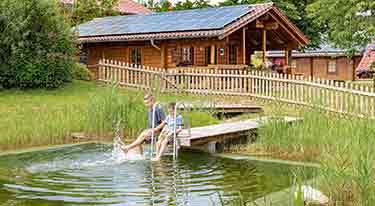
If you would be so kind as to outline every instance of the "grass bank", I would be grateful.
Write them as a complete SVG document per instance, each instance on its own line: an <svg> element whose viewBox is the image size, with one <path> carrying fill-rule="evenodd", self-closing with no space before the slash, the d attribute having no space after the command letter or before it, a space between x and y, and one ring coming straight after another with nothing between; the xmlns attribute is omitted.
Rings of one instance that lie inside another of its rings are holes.
<svg viewBox="0 0 375 206"><path fill-rule="evenodd" d="M121 118L123 127L123 132L127 139L133 138L139 131L147 126L146 121L146 110L143 105L143 98L144 93L130 90L99 86L94 82L76 81L63 88L54 90L31 90L27 91L15 90L6 90L0 91L0 150L14 149L21 147L26 147L52 145L68 143L72 142L71 133L78 132L84 132L94 139L107 139L112 137L111 134L114 125L117 119ZM208 114L203 112L195 111L185 115L191 126L197 126L215 123L218 121ZM158 95L158 100L164 102L186 100L197 100L197 97L188 96Z"/></svg>
<svg viewBox="0 0 375 206"><path fill-rule="evenodd" d="M316 109L306 110L275 104L271 105L265 106L267 115L281 116L284 115L290 115L302 117L303 121L292 125L286 124L276 120L269 123L258 130L258 138L255 144L251 144L236 148L231 152L246 154L265 155L283 159L314 162L321 165L317 186L321 190L330 197L334 205L357 205L366 206L375 205L375 120L362 119L345 116L332 115Z"/></svg>

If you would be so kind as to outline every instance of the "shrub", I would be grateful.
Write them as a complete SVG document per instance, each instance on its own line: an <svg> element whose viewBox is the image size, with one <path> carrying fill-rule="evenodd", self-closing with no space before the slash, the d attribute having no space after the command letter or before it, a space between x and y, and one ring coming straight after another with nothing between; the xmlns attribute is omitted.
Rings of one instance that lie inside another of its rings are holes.
<svg viewBox="0 0 375 206"><path fill-rule="evenodd" d="M54 88L62 86L64 83L72 80L72 69L75 62L74 57L76 50L73 34L60 11L58 1L52 0L2 0L0 3L0 86L6 88L18 87L21 88Z"/></svg>
<svg viewBox="0 0 375 206"><path fill-rule="evenodd" d="M78 63L77 62L73 68L73 78L77 80L82 80L89 81L94 79L93 75L89 70L86 65Z"/></svg>

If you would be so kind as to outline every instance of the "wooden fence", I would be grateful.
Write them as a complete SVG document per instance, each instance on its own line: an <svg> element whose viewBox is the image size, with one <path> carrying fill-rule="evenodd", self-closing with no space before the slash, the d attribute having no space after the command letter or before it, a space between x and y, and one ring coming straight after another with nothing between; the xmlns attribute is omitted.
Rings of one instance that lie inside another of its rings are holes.
<svg viewBox="0 0 375 206"><path fill-rule="evenodd" d="M111 82L117 82L123 86L143 89L147 90L154 89L164 92L172 92L176 93L183 92L196 94L245 96L287 103L312 107L317 107L329 111L348 114L352 114L364 117L375 118L375 94L372 87L328 80L305 78L301 76L288 75L258 71L252 71L240 69L219 69L190 69L186 71L181 70L177 71L156 68L130 65L126 63L106 60L103 60L99 62L97 74L99 81L110 83Z"/></svg>

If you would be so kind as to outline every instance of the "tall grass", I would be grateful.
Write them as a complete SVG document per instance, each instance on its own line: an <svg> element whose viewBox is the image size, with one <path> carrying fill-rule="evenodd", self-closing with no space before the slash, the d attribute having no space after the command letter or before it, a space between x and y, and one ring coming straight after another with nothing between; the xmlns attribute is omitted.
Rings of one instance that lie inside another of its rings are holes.
<svg viewBox="0 0 375 206"><path fill-rule="evenodd" d="M19 105L14 109L17 111L15 115L10 117L4 117L1 122L0 127L1 134L0 135L0 149L10 149L21 145L26 146L36 145L61 144L66 142L70 132L75 131L81 131L84 127L84 115L76 115L83 112L82 108L64 105L53 108L48 107L47 105L34 106L24 105L26 106Z"/></svg>
<svg viewBox="0 0 375 206"><path fill-rule="evenodd" d="M119 88L115 84L111 87L102 87L98 86L94 83L80 82L76 82L62 89L49 91L43 90L20 91L16 90L6 90L0 92L0 151L22 147L53 145L68 143L73 141L71 133L82 132L92 139L112 139L114 125L121 119L122 135L128 138L135 138L141 130L147 128L147 111L143 104L143 98L144 92L140 92ZM182 114L191 127L217 123L218 120L203 112L195 111L193 112L187 112ZM157 98L162 102L189 100L197 97L156 94Z"/></svg>
<svg viewBox="0 0 375 206"><path fill-rule="evenodd" d="M375 176L374 172L375 154L375 121L366 119L329 115L318 110L312 110L304 113L302 122L291 125L277 121L273 121L259 129L259 137L256 145L250 145L249 147L261 148L271 154L278 157L312 161L317 162L321 164L320 177L320 186L333 200L337 205L345 205L349 202L363 206L375 205Z"/></svg>
<svg viewBox="0 0 375 206"><path fill-rule="evenodd" d="M131 95L120 95L118 87L114 84L111 88L106 88L103 92L99 93L91 98L87 107L85 131L88 133L97 135L104 136L108 135L108 132L113 130L116 123L120 121L124 129L125 135L130 136L134 135L147 125L147 119L144 117L146 113L146 109L143 104L143 93L134 93Z"/></svg>
<svg viewBox="0 0 375 206"><path fill-rule="evenodd" d="M44 104L38 105L32 104L16 105L15 109L15 114L8 117L3 117L0 126L1 135L0 142L0 149L10 149L20 146L24 147L38 145L61 144L72 141L71 134L75 132L81 132L86 133L88 137L92 137L97 139L111 136L114 125L120 119L127 136L133 135L146 126L145 110L141 94L133 92L127 95L120 92L117 86L99 89L96 94L88 98L87 104L74 104L74 103L58 105Z"/></svg>

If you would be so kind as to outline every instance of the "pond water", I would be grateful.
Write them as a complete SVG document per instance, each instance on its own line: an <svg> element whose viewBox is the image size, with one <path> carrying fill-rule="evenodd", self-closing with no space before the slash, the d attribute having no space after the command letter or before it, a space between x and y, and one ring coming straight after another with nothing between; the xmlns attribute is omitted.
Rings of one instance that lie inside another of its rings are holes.
<svg viewBox="0 0 375 206"><path fill-rule="evenodd" d="M281 190L291 185L293 170L300 168L277 164L267 164L246 160L236 160L216 157L202 153L181 153L178 160L174 162L171 158L166 157L160 162L153 162L142 159L120 161L113 153L113 147L109 145L96 143L57 148L14 155L6 155L0 156L0 205L119 205L220 205L221 198L227 201L239 198L239 191L245 200L253 200L275 191Z"/></svg>

